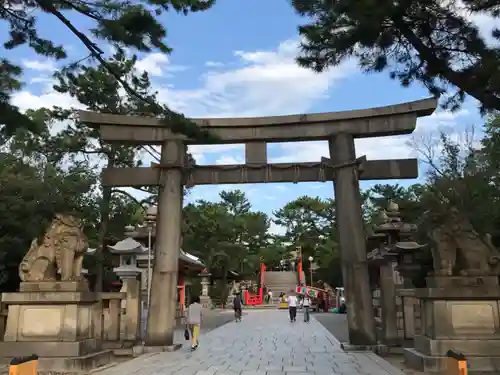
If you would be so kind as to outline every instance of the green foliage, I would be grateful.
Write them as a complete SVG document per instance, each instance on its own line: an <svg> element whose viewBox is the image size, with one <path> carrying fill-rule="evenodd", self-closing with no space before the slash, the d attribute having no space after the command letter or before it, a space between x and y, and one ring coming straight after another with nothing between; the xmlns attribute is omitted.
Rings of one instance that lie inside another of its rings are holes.
<svg viewBox="0 0 500 375"><path fill-rule="evenodd" d="M240 190L224 191L220 193L221 202L209 202L201 200L184 208L183 233L183 249L194 255L199 256L211 270L218 270L225 278L227 271L232 270L244 274L253 274L258 270L259 258L259 251L268 243L269 237L267 232L269 227L269 220L264 213L251 211L251 206L246 197Z"/></svg>
<svg viewBox="0 0 500 375"><path fill-rule="evenodd" d="M421 195L425 188L422 184L417 184L411 185L406 188L397 184L396 185L384 184L376 184L363 194L364 201L363 208L366 223L372 223L376 222L377 216L380 211L386 209L390 201L396 203L400 207L400 211L404 213L405 220L411 223L419 223L425 210L420 201Z"/></svg>
<svg viewBox="0 0 500 375"><path fill-rule="evenodd" d="M323 200L319 198L315 198L304 196L286 204L282 209L274 212L275 220L275 224L285 227L286 231L283 237L291 243L288 252L297 246L301 246L305 266L310 255L314 258L314 262L319 268L315 271L316 277L334 286L342 285L342 278L340 264L340 259L338 249L338 235L336 230L335 215L335 202L332 200Z"/></svg>
<svg viewBox="0 0 500 375"><path fill-rule="evenodd" d="M183 116L160 104L150 96L144 95L126 80L122 79L122 72L113 64L105 60L103 51L98 43L110 45L116 48L130 48L143 52L158 50L164 53L170 53L171 49L165 42L166 30L159 18L166 12L172 10L183 14L208 10L216 0L141 0L132 2L127 0L100 0L91 2L85 1L14 0L2 3L0 17L9 27L8 40L2 45L8 50L23 46L27 46L38 54L58 60L67 60L67 51L63 45L57 45L52 41L43 37L39 32L36 15L41 12L53 16L55 21L63 24L69 33L78 38L88 52L92 60L96 62L123 87L129 96L133 96L147 105L154 108L154 112L165 118L165 125L170 127L174 132L183 132L187 135L195 137L203 137L207 135ZM21 127L34 131L38 130L35 123L21 113L17 107L10 105L10 97L15 90L19 90L22 85L20 78L22 69L3 58L0 62L0 77L3 83L0 92L0 131L0 137L11 136L16 129ZM72 20L76 17L85 20L85 30L78 28ZM68 63L68 71L82 67L82 61Z"/></svg>
<svg viewBox="0 0 500 375"><path fill-rule="evenodd" d="M483 110L500 110L500 74L497 68L500 62L499 35L498 29L492 32L493 43L488 43L469 17L479 14L497 16L498 5L484 6L491 3L480 0L469 0L461 2L445 2L438 0L402 0L398 1L384 0L291 0L293 6L299 14L308 17L308 23L298 28L303 39L302 53L298 59L300 65L321 71L352 58L356 59L360 67L368 73L388 70L391 78L399 80L405 88L415 81L422 83L433 95L450 94L446 105L453 109L457 109L467 94L478 100Z"/></svg>

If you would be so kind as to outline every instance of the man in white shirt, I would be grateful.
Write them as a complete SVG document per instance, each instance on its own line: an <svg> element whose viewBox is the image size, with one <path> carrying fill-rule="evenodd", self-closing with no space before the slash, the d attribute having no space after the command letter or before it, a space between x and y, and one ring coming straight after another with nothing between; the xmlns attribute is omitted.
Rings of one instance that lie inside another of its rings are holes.
<svg viewBox="0 0 500 375"><path fill-rule="evenodd" d="M297 296L296 296L294 291L291 291L290 295L287 297L287 301L289 310L290 321L293 322L297 321L296 320L297 306Z"/></svg>
<svg viewBox="0 0 500 375"><path fill-rule="evenodd" d="M310 318L309 314L310 312L311 300L310 298L306 293L302 301L302 305L304 309L304 322L309 322Z"/></svg>

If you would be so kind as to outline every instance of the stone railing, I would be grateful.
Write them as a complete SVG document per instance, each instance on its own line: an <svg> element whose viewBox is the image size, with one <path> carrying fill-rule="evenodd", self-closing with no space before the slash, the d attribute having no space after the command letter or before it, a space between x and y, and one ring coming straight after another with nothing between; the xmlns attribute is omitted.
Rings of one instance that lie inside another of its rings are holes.
<svg viewBox="0 0 500 375"><path fill-rule="evenodd" d="M396 296L395 300L396 308L396 324L398 336L402 343L412 340L414 336L419 334L421 328L420 307L418 301L415 297L415 289L396 289ZM383 319L381 306L380 305L380 289L375 289L372 294L372 300L374 312L374 316L377 328L380 328Z"/></svg>
<svg viewBox="0 0 500 375"><path fill-rule="evenodd" d="M126 293L116 292L109 292L105 293L100 293L100 298L102 305L102 319L101 336L103 341L120 341L121 337L122 310L121 303L126 297Z"/></svg>
<svg viewBox="0 0 500 375"><path fill-rule="evenodd" d="M414 336L419 334L421 330L421 312L418 300L415 296L415 289L397 289L396 293L397 295L397 299L400 300L399 304L400 308L398 310L398 333L401 329L401 338L404 340L412 340Z"/></svg>

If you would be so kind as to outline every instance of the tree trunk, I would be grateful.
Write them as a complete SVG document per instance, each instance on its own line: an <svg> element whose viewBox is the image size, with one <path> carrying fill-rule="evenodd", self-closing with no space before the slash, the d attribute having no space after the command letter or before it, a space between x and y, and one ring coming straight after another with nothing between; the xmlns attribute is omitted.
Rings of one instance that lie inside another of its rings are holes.
<svg viewBox="0 0 500 375"><path fill-rule="evenodd" d="M103 187L103 192L100 207L100 214L101 218L98 235L98 239L97 260L98 260L97 267L95 287L94 292L102 292L104 285L104 276L105 272L104 265L105 265L106 237L109 225L110 215L110 208L112 193L112 187ZM108 158L107 168L112 167L114 163L112 159Z"/></svg>

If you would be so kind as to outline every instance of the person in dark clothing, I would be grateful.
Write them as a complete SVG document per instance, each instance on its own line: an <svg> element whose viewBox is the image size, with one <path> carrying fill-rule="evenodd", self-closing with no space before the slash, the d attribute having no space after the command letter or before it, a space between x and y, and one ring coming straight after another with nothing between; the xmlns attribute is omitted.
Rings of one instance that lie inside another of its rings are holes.
<svg viewBox="0 0 500 375"><path fill-rule="evenodd" d="M233 307L235 314L235 318L236 322L241 322L242 310L242 302L241 297L239 294L235 294L233 301Z"/></svg>
<svg viewBox="0 0 500 375"><path fill-rule="evenodd" d="M338 310L338 313L341 314L345 314L346 312L346 306L345 302L342 302Z"/></svg>

